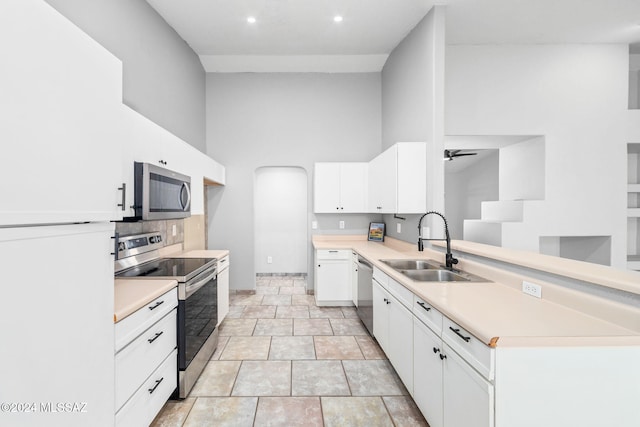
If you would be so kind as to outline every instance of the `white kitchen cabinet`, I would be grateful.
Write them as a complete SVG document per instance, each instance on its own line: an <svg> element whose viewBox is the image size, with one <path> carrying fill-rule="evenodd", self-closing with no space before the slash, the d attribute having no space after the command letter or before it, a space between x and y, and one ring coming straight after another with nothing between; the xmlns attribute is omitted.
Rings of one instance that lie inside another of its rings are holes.
<svg viewBox="0 0 640 427"><path fill-rule="evenodd" d="M343 163L316 163L314 169L314 213L361 213L367 211L367 181L368 167L367 163L347 162Z"/></svg>
<svg viewBox="0 0 640 427"><path fill-rule="evenodd" d="M222 322L229 311L229 268L230 266L229 255L226 255L218 261L217 290L218 325Z"/></svg>
<svg viewBox="0 0 640 427"><path fill-rule="evenodd" d="M33 413L0 412L0 424L10 426L34 426L58 425L83 427L88 426L108 426L114 424L114 264L112 255L114 223L109 223L91 224L0 228L0 251L3 268L2 310L0 310L0 336L2 360L0 367L0 402L28 403L36 402L38 411ZM77 411L52 413L57 403L78 403ZM45 408L49 402L53 403L48 413Z"/></svg>
<svg viewBox="0 0 640 427"><path fill-rule="evenodd" d="M115 418L117 426L133 426L150 424L177 386L177 309L178 301L177 288L174 288L145 305L127 317L115 324Z"/></svg>
<svg viewBox="0 0 640 427"><path fill-rule="evenodd" d="M3 183L0 226L45 223L63 223L118 220L122 214L117 205L121 199L121 145L122 65L118 59L61 15L46 2L32 0L18 1L0 1L0 46L4 61L0 69L1 116L0 139L8 149L0 159L0 179Z"/></svg>
<svg viewBox="0 0 640 427"><path fill-rule="evenodd" d="M486 380L445 343L443 347L443 407L444 424L448 427L494 427L494 386Z"/></svg>
<svg viewBox="0 0 640 427"><path fill-rule="evenodd" d="M368 211L374 213L395 213L397 205L396 195L397 187L397 145L394 145L379 155L369 162L368 173Z"/></svg>
<svg viewBox="0 0 640 427"><path fill-rule="evenodd" d="M421 303L414 306L413 332L414 344L414 367L413 398L431 427L481 427L489 427L494 425L494 385L481 375L472 365L479 367L481 371L488 374L491 370L490 366L485 365L485 359L491 363L493 351L489 347L479 348L482 344L445 317L443 327L441 314L427 303L416 298L416 302ZM460 353L468 355L464 358L442 340L441 333L449 340L450 335L453 340L459 340L462 344L456 347ZM446 333L437 326L446 328Z"/></svg>
<svg viewBox="0 0 640 427"><path fill-rule="evenodd" d="M409 392L413 393L413 314L403 304L378 282L373 280L373 333Z"/></svg>
<svg viewBox="0 0 640 427"><path fill-rule="evenodd" d="M419 142L404 142L395 144L375 158L369 163L368 184L368 200L369 212L376 213L424 213L426 209L426 144Z"/></svg>
<svg viewBox="0 0 640 427"><path fill-rule="evenodd" d="M123 105L123 126L125 130L125 142L122 152L122 181L126 183L127 193L124 216L131 216L135 214L133 207L134 203L134 162L150 163L189 176L191 180L191 214L204 214L204 181L225 185L225 168L217 162L150 120L128 107Z"/></svg>
<svg viewBox="0 0 640 427"><path fill-rule="evenodd" d="M441 338L437 335L418 319L414 318L414 326L413 330L414 336L414 363L413 398L416 404L428 422L430 427L443 427L443 365L441 359L443 345Z"/></svg>
<svg viewBox="0 0 640 427"><path fill-rule="evenodd" d="M351 269L352 263L350 250L317 250L315 256L315 269L314 292L317 305L322 306L332 305L336 306L345 305L352 305L352 299L351 290L352 286L351 275Z"/></svg>

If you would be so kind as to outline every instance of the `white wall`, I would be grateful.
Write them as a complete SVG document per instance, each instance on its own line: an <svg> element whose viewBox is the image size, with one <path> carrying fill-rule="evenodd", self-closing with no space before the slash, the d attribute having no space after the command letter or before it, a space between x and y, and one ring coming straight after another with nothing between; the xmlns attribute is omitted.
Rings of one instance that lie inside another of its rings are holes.
<svg viewBox="0 0 640 427"><path fill-rule="evenodd" d="M447 46L446 61L446 133L453 135L545 135L545 201L526 209L527 228L509 225L507 246L531 250L538 250L538 236L612 236L612 265L624 268L625 256L626 222L624 212L626 201L625 187L626 129L626 110L628 102L628 47L623 45L509 45L503 46Z"/></svg>
<svg viewBox="0 0 640 427"><path fill-rule="evenodd" d="M226 187L209 189L209 248L229 248L235 262L231 272L231 288L236 289L251 289L255 287L254 236L254 171L261 166L295 166L305 168L308 178L308 226L313 219L318 219L319 229L310 232L324 233L337 231L353 234L365 232L370 220L377 220L379 216L345 214L341 215L312 215L312 186L313 163L324 161L368 161L380 152L380 73L346 74L304 74L290 73L274 74L264 73L221 74L209 73L207 77L207 153L226 166ZM346 220L346 229L338 230L338 219ZM312 260L310 236L307 241L307 252ZM312 268L307 268L311 281Z"/></svg>
<svg viewBox="0 0 640 427"><path fill-rule="evenodd" d="M444 49L445 13L443 7L435 6L423 19L391 53L382 71L382 146L383 150L398 142L427 141L427 203L428 209L442 211L444 207L444 171L442 161L444 146L443 140L444 136L443 118L444 110ZM401 233L396 233L395 223L399 222L391 215L384 215L389 236L412 242L417 238L417 216L409 215ZM434 217L430 216L428 220L430 225Z"/></svg>
<svg viewBox="0 0 640 427"><path fill-rule="evenodd" d="M295 167L263 167L255 170L255 262L257 273L302 273L307 271L307 173L303 168ZM271 257L272 262L268 263L267 257Z"/></svg>
<svg viewBox="0 0 640 427"><path fill-rule="evenodd" d="M184 41L145 0L45 0L123 62L123 100L125 104L200 150L205 152L205 73L198 57Z"/></svg>

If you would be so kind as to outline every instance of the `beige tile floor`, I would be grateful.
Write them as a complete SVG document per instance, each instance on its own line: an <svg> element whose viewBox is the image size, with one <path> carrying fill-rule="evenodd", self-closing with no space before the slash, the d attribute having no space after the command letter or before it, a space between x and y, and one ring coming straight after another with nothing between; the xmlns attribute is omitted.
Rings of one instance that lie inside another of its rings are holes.
<svg viewBox="0 0 640 427"><path fill-rule="evenodd" d="M233 427L252 426L338 426L342 427L355 426L428 426L378 345L368 334L352 307L316 307L313 296L305 294L305 278L290 276L271 276L257 278L255 294L236 294L231 296L229 314L220 327L220 344L187 399L168 402L153 423L153 427L229 426Z"/></svg>

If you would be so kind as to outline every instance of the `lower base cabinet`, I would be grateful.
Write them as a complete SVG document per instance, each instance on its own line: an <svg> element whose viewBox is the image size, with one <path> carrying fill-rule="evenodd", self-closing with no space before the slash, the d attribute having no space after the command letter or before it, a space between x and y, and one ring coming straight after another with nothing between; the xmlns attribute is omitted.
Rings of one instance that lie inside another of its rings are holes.
<svg viewBox="0 0 640 427"><path fill-rule="evenodd" d="M352 254L351 250L317 250L315 256L315 269L314 292L317 305L322 306L352 306L352 282L351 278Z"/></svg>
<svg viewBox="0 0 640 427"><path fill-rule="evenodd" d="M413 323L414 347L414 392L413 397L416 404L428 422L430 427L444 427L443 416L443 365L440 356L442 352L442 339L415 317Z"/></svg>
<svg viewBox="0 0 640 427"><path fill-rule="evenodd" d="M447 427L494 427L494 421L494 386L487 381L459 356L445 342L443 349L444 358L442 362L443 368L443 413L444 421Z"/></svg>
<svg viewBox="0 0 640 427"><path fill-rule="evenodd" d="M116 426L133 427L149 425L177 387L177 289L173 288L115 324L115 411Z"/></svg>
<svg viewBox="0 0 640 427"><path fill-rule="evenodd" d="M413 390L413 322L413 315L401 302L374 280L373 285L373 329L374 335L407 389L411 394Z"/></svg>

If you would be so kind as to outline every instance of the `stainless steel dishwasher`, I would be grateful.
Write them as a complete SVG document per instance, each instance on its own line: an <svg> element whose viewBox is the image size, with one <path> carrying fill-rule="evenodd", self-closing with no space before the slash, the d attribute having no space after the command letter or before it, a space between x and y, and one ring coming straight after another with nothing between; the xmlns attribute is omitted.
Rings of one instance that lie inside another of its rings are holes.
<svg viewBox="0 0 640 427"><path fill-rule="evenodd" d="M372 265L366 260L360 256L358 256L358 269L357 312L359 317L366 327L369 332L369 334L373 336L373 305L372 284L373 272Z"/></svg>

